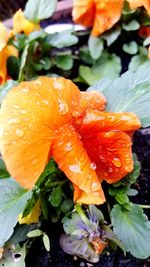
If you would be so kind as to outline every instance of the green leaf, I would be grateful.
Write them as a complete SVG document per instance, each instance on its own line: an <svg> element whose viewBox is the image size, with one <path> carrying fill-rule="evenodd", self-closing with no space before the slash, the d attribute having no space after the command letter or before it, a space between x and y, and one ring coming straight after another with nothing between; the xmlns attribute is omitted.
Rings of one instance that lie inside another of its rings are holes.
<svg viewBox="0 0 150 267"><path fill-rule="evenodd" d="M125 210L118 205L115 205L111 212L111 218L114 232L123 243L126 249L126 251L130 251L131 254L136 257L140 259L144 259L150 256L149 242L150 240L150 220L149 222L146 216L143 212L142 208L137 205L133 204L131 204L131 208L129 211Z"/></svg>
<svg viewBox="0 0 150 267"><path fill-rule="evenodd" d="M71 56L69 55L64 55L60 56L56 56L55 59L56 65L57 67L62 69L65 70L70 70L73 66L73 60Z"/></svg>
<svg viewBox="0 0 150 267"><path fill-rule="evenodd" d="M49 253L50 250L50 241L48 235L44 233L43 236L43 241L45 248Z"/></svg>
<svg viewBox="0 0 150 267"><path fill-rule="evenodd" d="M91 65L94 63L94 60L91 56L89 50L87 46L84 46L80 48L79 53L79 57L83 62L88 64Z"/></svg>
<svg viewBox="0 0 150 267"><path fill-rule="evenodd" d="M43 235L43 231L39 230L41 229L35 229L37 230L33 230L28 233L27 236L29 238L39 237L39 236Z"/></svg>
<svg viewBox="0 0 150 267"><path fill-rule="evenodd" d="M62 203L60 207L62 212L64 213L68 213L71 209L73 206L73 201L70 199L65 199Z"/></svg>
<svg viewBox="0 0 150 267"><path fill-rule="evenodd" d="M54 188L52 192L50 197L50 201L52 205L52 206L57 207L61 204L62 198L62 194L63 194L62 190L60 186L59 186L55 188Z"/></svg>
<svg viewBox="0 0 150 267"><path fill-rule="evenodd" d="M86 84L92 85L94 84L101 79L105 77L107 77L113 80L119 76L121 69L121 62L119 57L114 54L103 53L103 54L99 60L95 62L91 69L91 67L84 66L80 66L79 71L80 76L88 83Z"/></svg>
<svg viewBox="0 0 150 267"><path fill-rule="evenodd" d="M117 202L121 205L128 204L129 203L129 199L127 195L125 194L127 193L119 193L115 195L115 198Z"/></svg>
<svg viewBox="0 0 150 267"><path fill-rule="evenodd" d="M118 112L122 112L126 111L129 112L133 112L138 115L142 123L142 127L146 127L150 125L150 115L149 117L150 111L150 66L149 68L146 66L142 66L144 67L139 67L139 68L136 72L128 71L125 73L120 77L114 81L111 82L111 86L109 85L104 88L102 88L102 91L105 96L107 100L107 104L106 109L107 111ZM99 91L101 91L101 89L99 86Z"/></svg>
<svg viewBox="0 0 150 267"><path fill-rule="evenodd" d="M145 46L146 46L150 45L150 36L146 38L143 44Z"/></svg>
<svg viewBox="0 0 150 267"><path fill-rule="evenodd" d="M13 80L8 80L4 85L0 86L0 104L1 104L3 100L6 96L9 90L11 90L14 86L18 85L18 82L17 82Z"/></svg>
<svg viewBox="0 0 150 267"><path fill-rule="evenodd" d="M6 250L6 255L4 252L4 255L2 259L0 261L0 267L24 267L26 266L25 262L26 250L26 246L24 245L23 247L18 249L14 251L14 248L13 248L10 250L9 248L7 252ZM20 257L15 261L13 256L15 256L15 254L20 255Z"/></svg>
<svg viewBox="0 0 150 267"><path fill-rule="evenodd" d="M139 67L140 66L145 66L143 65L147 66L148 69L150 65L150 59L148 57L148 52L145 56L145 54L140 54L133 56L130 62L129 66L129 70L136 71Z"/></svg>
<svg viewBox="0 0 150 267"><path fill-rule="evenodd" d="M51 34L49 34L45 41L51 46L55 48L61 48L68 47L74 45L78 43L78 38L73 34L73 30L71 29L72 30L67 30L62 32Z"/></svg>
<svg viewBox="0 0 150 267"><path fill-rule="evenodd" d="M127 192L127 195L130 196L136 196L138 193L139 192L135 189L129 188Z"/></svg>
<svg viewBox="0 0 150 267"><path fill-rule="evenodd" d="M7 170L4 162L0 157L0 179L9 178L10 176L10 175Z"/></svg>
<svg viewBox="0 0 150 267"><path fill-rule="evenodd" d="M13 232L13 229L17 223L19 214L22 212L27 202L31 197L32 195L32 191L28 191L28 192L12 179L2 179L4 180L0 180L0 230L1 228L0 235L0 246L1 248L8 239L9 239Z"/></svg>
<svg viewBox="0 0 150 267"><path fill-rule="evenodd" d="M136 42L134 41L129 42L131 43L125 44L123 46L123 51L129 54L133 55L137 53L138 51L138 46Z"/></svg>
<svg viewBox="0 0 150 267"><path fill-rule="evenodd" d="M30 21L37 22L41 20L46 19L52 16L56 8L57 0L28 0L27 4L26 4L24 13L26 18L30 20Z"/></svg>
<svg viewBox="0 0 150 267"><path fill-rule="evenodd" d="M88 43L89 51L92 58L96 60L100 57L104 48L104 43L103 45L104 41L103 42L102 38L91 37L93 36L91 34L88 41Z"/></svg>
<svg viewBox="0 0 150 267"><path fill-rule="evenodd" d="M137 20L133 20L131 21L126 24L122 24L122 28L127 31L134 31L139 29L140 28L140 24Z"/></svg>
<svg viewBox="0 0 150 267"><path fill-rule="evenodd" d="M116 41L121 33L121 29L119 26L117 27L114 29L114 28L110 30L106 33L102 34L101 37L103 39L107 42L107 45L108 47Z"/></svg>
<svg viewBox="0 0 150 267"><path fill-rule="evenodd" d="M27 57L29 52L29 45L28 43L25 47L21 57L20 70L19 74L19 78L18 78L20 82L23 80L24 80L24 69L27 61Z"/></svg>

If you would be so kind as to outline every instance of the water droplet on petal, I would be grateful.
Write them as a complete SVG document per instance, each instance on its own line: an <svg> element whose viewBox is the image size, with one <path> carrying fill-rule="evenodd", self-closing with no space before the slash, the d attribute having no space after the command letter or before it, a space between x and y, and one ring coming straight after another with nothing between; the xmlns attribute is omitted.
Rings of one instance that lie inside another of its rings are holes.
<svg viewBox="0 0 150 267"><path fill-rule="evenodd" d="M93 162L90 163L90 167L92 170L96 170L97 167L96 164Z"/></svg>
<svg viewBox="0 0 150 267"><path fill-rule="evenodd" d="M14 105L15 110L16 109L19 109L19 106L18 105Z"/></svg>
<svg viewBox="0 0 150 267"><path fill-rule="evenodd" d="M35 158L32 162L33 165L36 164L38 160L36 159Z"/></svg>
<svg viewBox="0 0 150 267"><path fill-rule="evenodd" d="M113 171L114 170L110 167L108 170L108 172L112 173Z"/></svg>
<svg viewBox="0 0 150 267"><path fill-rule="evenodd" d="M29 88L24 88L23 87L22 92L26 92L24 93L29 92Z"/></svg>
<svg viewBox="0 0 150 267"><path fill-rule="evenodd" d="M112 162L115 167L121 167L122 163L121 165L121 160L118 158L113 158Z"/></svg>
<svg viewBox="0 0 150 267"><path fill-rule="evenodd" d="M57 81L56 77L52 78L54 79L54 83L53 84L55 89L57 89L61 90L62 88L62 84Z"/></svg>
<svg viewBox="0 0 150 267"><path fill-rule="evenodd" d="M16 135L20 137L24 135L24 132L22 130L18 129L16 131Z"/></svg>
<svg viewBox="0 0 150 267"><path fill-rule="evenodd" d="M8 120L8 123L13 124L14 123L18 123L19 121L19 119L17 118L12 118Z"/></svg>
<svg viewBox="0 0 150 267"><path fill-rule="evenodd" d="M42 84L42 82L38 80L37 81L36 79L35 84L40 85Z"/></svg>
<svg viewBox="0 0 150 267"><path fill-rule="evenodd" d="M68 105L64 102L63 102L60 100L58 101L59 105L59 112L64 115L68 112Z"/></svg>
<svg viewBox="0 0 150 267"><path fill-rule="evenodd" d="M99 157L102 162L106 162L106 158L102 155L99 156Z"/></svg>
<svg viewBox="0 0 150 267"><path fill-rule="evenodd" d="M28 112L25 110L21 110L20 113L22 114L26 114Z"/></svg>
<svg viewBox="0 0 150 267"><path fill-rule="evenodd" d="M42 102L46 105L48 105L49 101L47 100L43 100Z"/></svg>
<svg viewBox="0 0 150 267"><path fill-rule="evenodd" d="M92 184L92 190L95 191L96 191L96 190L99 186L99 184L94 182Z"/></svg>
<svg viewBox="0 0 150 267"><path fill-rule="evenodd" d="M65 147L66 152L67 151L71 151L72 147L70 142L68 142Z"/></svg>
<svg viewBox="0 0 150 267"><path fill-rule="evenodd" d="M77 165L70 165L69 168L73 173L81 173L81 170L79 164L75 164Z"/></svg>

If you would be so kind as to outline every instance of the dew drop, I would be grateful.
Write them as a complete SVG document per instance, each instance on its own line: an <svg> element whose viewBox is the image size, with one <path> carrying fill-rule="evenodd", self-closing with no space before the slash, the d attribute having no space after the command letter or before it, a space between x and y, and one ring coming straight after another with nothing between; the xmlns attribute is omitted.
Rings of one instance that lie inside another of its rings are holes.
<svg viewBox="0 0 150 267"><path fill-rule="evenodd" d="M20 113L22 114L26 114L27 113L26 110L21 110Z"/></svg>
<svg viewBox="0 0 150 267"><path fill-rule="evenodd" d="M113 171L114 170L110 167L108 170L108 172L112 173Z"/></svg>
<svg viewBox="0 0 150 267"><path fill-rule="evenodd" d="M14 105L15 110L16 109L19 109L19 106L18 105Z"/></svg>
<svg viewBox="0 0 150 267"><path fill-rule="evenodd" d="M60 100L58 101L59 105L59 112L64 115L68 112L68 105L64 102L63 102Z"/></svg>
<svg viewBox="0 0 150 267"><path fill-rule="evenodd" d="M55 89L57 89L61 90L62 88L62 84L58 82L56 78L54 76L53 80L54 78L54 83L53 84Z"/></svg>
<svg viewBox="0 0 150 267"><path fill-rule="evenodd" d="M29 88L24 88L23 87L22 92L27 93L25 92L29 92Z"/></svg>
<svg viewBox="0 0 150 267"><path fill-rule="evenodd" d="M97 167L96 164L93 162L90 163L90 167L92 170L96 170Z"/></svg>
<svg viewBox="0 0 150 267"><path fill-rule="evenodd" d="M16 131L16 135L21 137L22 135L23 137L24 133L22 130L18 129Z"/></svg>
<svg viewBox="0 0 150 267"><path fill-rule="evenodd" d="M92 184L92 190L94 191L98 188L99 184L94 182Z"/></svg>
<svg viewBox="0 0 150 267"><path fill-rule="evenodd" d="M46 105L48 105L49 101L47 100L43 100L42 102Z"/></svg>
<svg viewBox="0 0 150 267"><path fill-rule="evenodd" d="M66 152L67 151L71 151L72 147L70 142L68 142L65 147Z"/></svg>
<svg viewBox="0 0 150 267"><path fill-rule="evenodd" d="M69 168L73 173L81 173L81 170L79 164L75 164L77 165L70 165Z"/></svg>
<svg viewBox="0 0 150 267"><path fill-rule="evenodd" d="M102 162L106 162L106 158L102 155L99 156L99 157Z"/></svg>
<svg viewBox="0 0 150 267"><path fill-rule="evenodd" d="M36 79L35 84L40 85L42 84L42 82L38 80L37 81Z"/></svg>
<svg viewBox="0 0 150 267"><path fill-rule="evenodd" d="M36 164L38 160L36 159L35 158L32 162L33 165Z"/></svg>
<svg viewBox="0 0 150 267"><path fill-rule="evenodd" d="M15 123L19 122L18 118L12 118L8 120L8 123L12 124Z"/></svg>
<svg viewBox="0 0 150 267"><path fill-rule="evenodd" d="M121 165L121 160L118 158L113 158L112 162L114 166L119 167L121 167L122 163Z"/></svg>

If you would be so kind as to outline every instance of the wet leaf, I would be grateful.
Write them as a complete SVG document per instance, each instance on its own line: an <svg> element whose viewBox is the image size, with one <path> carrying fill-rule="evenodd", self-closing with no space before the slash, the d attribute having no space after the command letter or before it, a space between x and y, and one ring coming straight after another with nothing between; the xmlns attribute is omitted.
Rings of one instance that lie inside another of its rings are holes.
<svg viewBox="0 0 150 267"><path fill-rule="evenodd" d="M130 251L130 252L133 256L138 258L141 259L145 259L150 256L149 242L150 238L150 221L148 221L147 217L143 212L142 208L137 205L133 204L131 204L131 209L128 211L122 208L118 205L115 205L111 212L111 217L113 228L114 231L117 236L123 243L126 249L126 251Z"/></svg>
<svg viewBox="0 0 150 267"><path fill-rule="evenodd" d="M107 46L109 46L115 42L121 33L121 29L119 26L117 27L114 29L114 28L106 33L102 34L101 38L105 40L107 42Z"/></svg>
<svg viewBox="0 0 150 267"><path fill-rule="evenodd" d="M73 206L73 201L70 199L65 199L62 203L60 207L62 212L65 213L69 212Z"/></svg>
<svg viewBox="0 0 150 267"><path fill-rule="evenodd" d="M0 261L0 267L24 267L26 266L25 261L26 252L26 248L25 244L22 248L16 249L18 250L14 252L14 251L15 250L6 252L6 256L4 253L4 259L3 257ZM16 258L15 259L15 254L19 255L21 257Z"/></svg>

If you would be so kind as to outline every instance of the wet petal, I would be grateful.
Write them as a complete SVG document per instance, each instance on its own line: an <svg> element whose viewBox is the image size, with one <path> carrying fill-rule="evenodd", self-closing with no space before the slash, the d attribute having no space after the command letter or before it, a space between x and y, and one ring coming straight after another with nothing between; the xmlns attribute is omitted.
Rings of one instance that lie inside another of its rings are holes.
<svg viewBox="0 0 150 267"><path fill-rule="evenodd" d="M85 136L91 135L100 131L105 131L118 130L127 132L134 131L140 128L141 127L141 123L137 116L133 113L127 112L118 113L112 112L101 112L94 110L88 110L82 122L82 124L80 128L80 133Z"/></svg>
<svg viewBox="0 0 150 267"><path fill-rule="evenodd" d="M99 93L101 92L96 91L92 90L94 91L86 92L81 92L81 102L80 106L82 110L86 111L88 109L92 109L102 111L105 109L106 99L103 94Z"/></svg>
<svg viewBox="0 0 150 267"><path fill-rule="evenodd" d="M76 23L78 23L85 26L86 27L91 27L93 24L95 12L95 4L93 0L74 0L73 10L72 14L73 18L73 21Z"/></svg>
<svg viewBox="0 0 150 267"><path fill-rule="evenodd" d="M74 105L78 106L80 102L80 92L76 86L69 80L62 78L54 78L43 77L31 82L23 82L19 85L11 90L3 102L0 113L0 127L1 131L0 142L0 149L7 166L9 173L22 185L28 188L32 188L32 187L42 172L49 159L51 146L53 139L53 134L56 129L69 122L71 122Z"/></svg>
<svg viewBox="0 0 150 267"><path fill-rule="evenodd" d="M123 6L124 1L122 0L102 0L104 1L95 0L96 10L94 22L93 24L92 35L96 37L97 36L108 30L113 27L115 23L117 23L120 18Z"/></svg>
<svg viewBox="0 0 150 267"><path fill-rule="evenodd" d="M101 190L101 186L96 174L95 170L91 167L91 163L89 158L80 140L80 137L72 125L64 125L55 133L54 142L52 148L52 154L54 158L58 164L59 167L66 175L72 182L73 184L77 185L80 189L88 194L94 194L100 191ZM103 203L104 201L104 196L99 196L101 203L103 197Z"/></svg>
<svg viewBox="0 0 150 267"><path fill-rule="evenodd" d="M144 7L150 15L150 1L148 0L128 0L129 4L131 8L131 9L135 9L139 7L144 6Z"/></svg>
<svg viewBox="0 0 150 267"><path fill-rule="evenodd" d="M82 141L91 161L95 163L96 167L96 171L98 176L101 181L105 180L109 183L113 183L119 180L125 176L127 174L132 171L133 167L132 153L131 146L132 144L130 138L126 133L118 131L111 131L109 132L104 132L96 134L89 138L86 138L82 139Z"/></svg>
<svg viewBox="0 0 150 267"><path fill-rule="evenodd" d="M32 32L36 30L39 30L40 28L40 26L39 25L32 22L31 22L25 18L24 14L20 8L14 15L13 18L13 27L12 34L14 35L18 33L24 32L27 36L28 35Z"/></svg>

